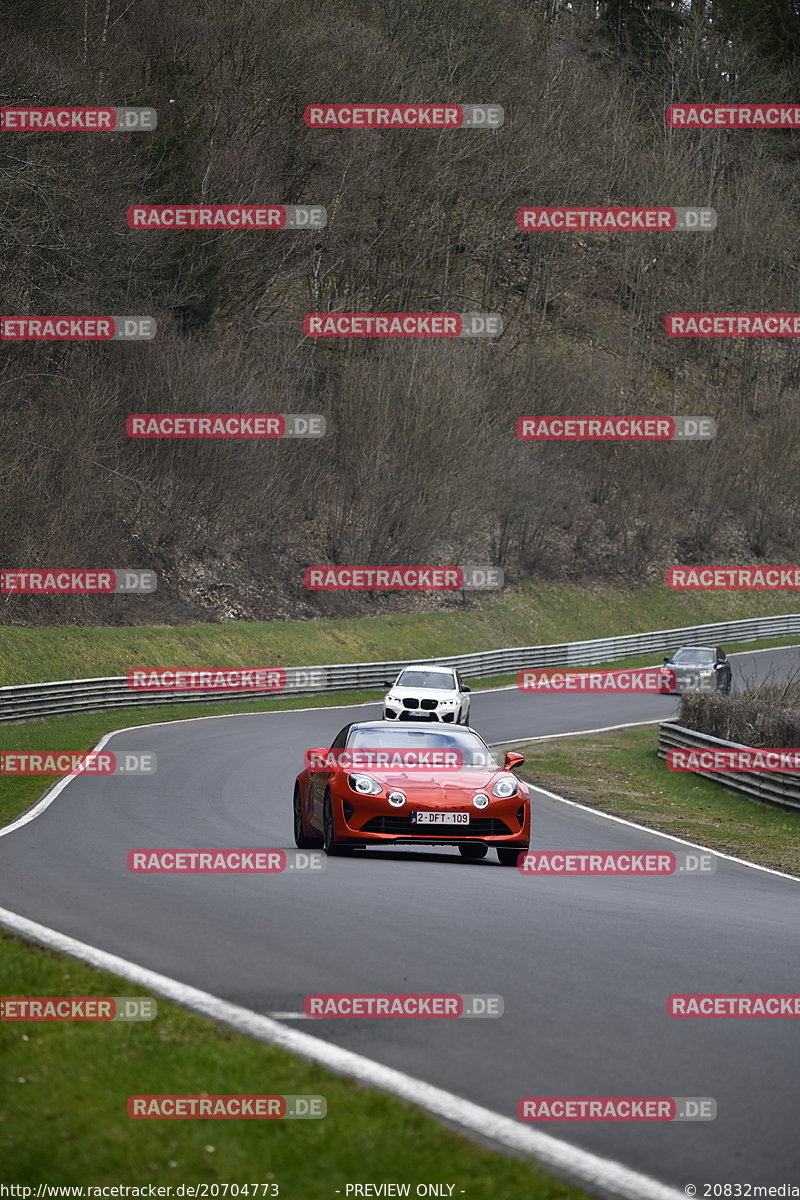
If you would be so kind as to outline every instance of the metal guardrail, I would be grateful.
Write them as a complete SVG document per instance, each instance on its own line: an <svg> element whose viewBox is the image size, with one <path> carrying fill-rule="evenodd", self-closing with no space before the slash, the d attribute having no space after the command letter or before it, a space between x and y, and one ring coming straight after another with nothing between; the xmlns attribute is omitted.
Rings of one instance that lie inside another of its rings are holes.
<svg viewBox="0 0 800 1200"><path fill-rule="evenodd" d="M756 801L773 806L800 811L800 773L768 772L761 773L741 772L721 772L709 770L700 770L690 772L716 782L731 791ZM721 739L686 728L670 722L664 722L659 726L658 757L665 758L669 749L722 749L731 750L752 749L741 744Z"/></svg>
<svg viewBox="0 0 800 1200"><path fill-rule="evenodd" d="M382 688L386 679L396 676L403 667L417 663L454 666L469 679L507 675L527 668L588 666L643 654L662 654L685 644L716 645L725 642L755 640L800 634L800 613L678 628L569 643L511 648L422 660L410 659L378 663L345 664L292 668L300 678L279 695L300 695L341 690ZM125 676L8 686L0 688L0 724L79 712L215 701L240 701L276 693L265 691L243 691L179 690L146 692L130 689ZM303 685L301 676L314 676L314 686Z"/></svg>

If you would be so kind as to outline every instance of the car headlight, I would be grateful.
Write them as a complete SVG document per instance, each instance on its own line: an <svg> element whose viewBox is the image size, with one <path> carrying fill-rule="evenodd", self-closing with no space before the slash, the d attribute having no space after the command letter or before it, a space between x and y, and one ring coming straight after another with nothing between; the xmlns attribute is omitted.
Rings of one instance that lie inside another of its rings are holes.
<svg viewBox="0 0 800 1200"><path fill-rule="evenodd" d="M484 793L478 793L473 796L472 801L474 806L479 809L484 809L489 805L490 801L489 797Z"/></svg>
<svg viewBox="0 0 800 1200"><path fill-rule="evenodd" d="M401 791L395 790L390 793L389 794L388 798L389 804L395 807L402 807L406 802L407 796Z"/></svg>
<svg viewBox="0 0 800 1200"><path fill-rule="evenodd" d="M508 798L514 795L517 790L517 783L516 779L506 778L502 778L493 785L492 794L497 797L502 798Z"/></svg>
<svg viewBox="0 0 800 1200"><path fill-rule="evenodd" d="M356 774L352 774L348 776L349 786L356 792L363 795L379 795L382 791L382 785L372 778L366 775Z"/></svg>
<svg viewBox="0 0 800 1200"><path fill-rule="evenodd" d="M455 706L458 701L445 699L443 700L439 700L438 703L442 706Z"/></svg>
<svg viewBox="0 0 800 1200"><path fill-rule="evenodd" d="M401 697L391 695L387 695L387 702L392 703L398 704L402 703Z"/></svg>

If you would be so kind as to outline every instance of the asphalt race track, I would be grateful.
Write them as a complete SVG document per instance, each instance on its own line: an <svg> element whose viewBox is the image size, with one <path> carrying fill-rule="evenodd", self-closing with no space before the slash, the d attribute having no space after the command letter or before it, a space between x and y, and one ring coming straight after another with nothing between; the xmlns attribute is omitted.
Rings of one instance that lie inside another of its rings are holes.
<svg viewBox="0 0 800 1200"><path fill-rule="evenodd" d="M501 1020L304 1020L301 1028L513 1118L521 1096L714 1096L719 1116L709 1123L545 1123L541 1129L676 1186L731 1183L774 1185L800 1182L800 1061L797 1022L790 1019L671 1019L664 1004L672 992L800 992L800 883L721 859L716 874L695 878L528 878L499 865L493 852L480 863L462 861L455 849L380 850L329 861L324 873L262 876L132 876L126 869L127 850L137 847L292 847L291 791L305 748L329 742L346 721L378 714L375 705L191 720L126 731L112 740L111 749L155 750L159 768L153 777L75 778L40 816L0 839L0 906L259 1013L300 1012L307 992L389 992L501 993L506 1007ZM528 696L511 689L474 694L471 724L491 743L666 717L675 712L675 697ZM678 849L661 838L534 793L533 849ZM799 648L736 656L734 678L798 670Z"/></svg>

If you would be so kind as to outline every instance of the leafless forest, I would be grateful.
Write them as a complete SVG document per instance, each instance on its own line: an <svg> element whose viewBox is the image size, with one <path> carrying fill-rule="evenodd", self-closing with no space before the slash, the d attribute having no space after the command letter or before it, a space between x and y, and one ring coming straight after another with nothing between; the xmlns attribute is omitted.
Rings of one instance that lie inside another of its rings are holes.
<svg viewBox="0 0 800 1200"><path fill-rule="evenodd" d="M794 25L736 22L748 5L497 0L92 0L5 0L0 61L2 104L153 105L160 120L155 134L6 134L0 143L0 268L4 314L149 314L160 322L154 343L4 343L0 363L0 557L4 566L128 566L156 568L162 581L154 599L5 599L4 621L113 623L283 617L380 611L423 602L416 598L307 594L300 580L307 563L497 563L515 578L637 582L660 577L671 562L796 562L800 556L800 346L797 339L670 340L662 330L669 311L793 311L800 308L800 132L682 132L665 128L664 106L675 101L800 100ZM666 413L716 416L720 432L714 443L674 444L522 444L513 429L520 414ZM304 340L301 317L311 310L500 312L506 332L495 342ZM309 102L386 101L500 102L506 111L502 130L434 133L308 130L302 112ZM131 441L124 430L129 412L323 412L332 432L323 442ZM714 206L720 219L714 234L530 234L516 230L517 207L561 204ZM317 232L132 232L124 219L131 203L323 203L329 226Z"/></svg>

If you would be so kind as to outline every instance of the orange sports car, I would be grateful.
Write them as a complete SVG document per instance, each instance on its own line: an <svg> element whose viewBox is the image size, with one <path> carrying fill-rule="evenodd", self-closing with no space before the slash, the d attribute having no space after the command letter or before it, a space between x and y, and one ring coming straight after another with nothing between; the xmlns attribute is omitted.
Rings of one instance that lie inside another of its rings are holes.
<svg viewBox="0 0 800 1200"><path fill-rule="evenodd" d="M322 847L330 855L344 854L373 844L405 844L455 845L466 859L481 859L493 845L502 865L515 867L519 854L529 849L531 818L529 788L511 772L525 760L519 753L506 753L502 766L478 734L468 727L450 727L445 731L408 726L389 721L369 721L347 724L328 747L308 749L305 768L296 778L293 799L294 839L299 848Z"/></svg>

